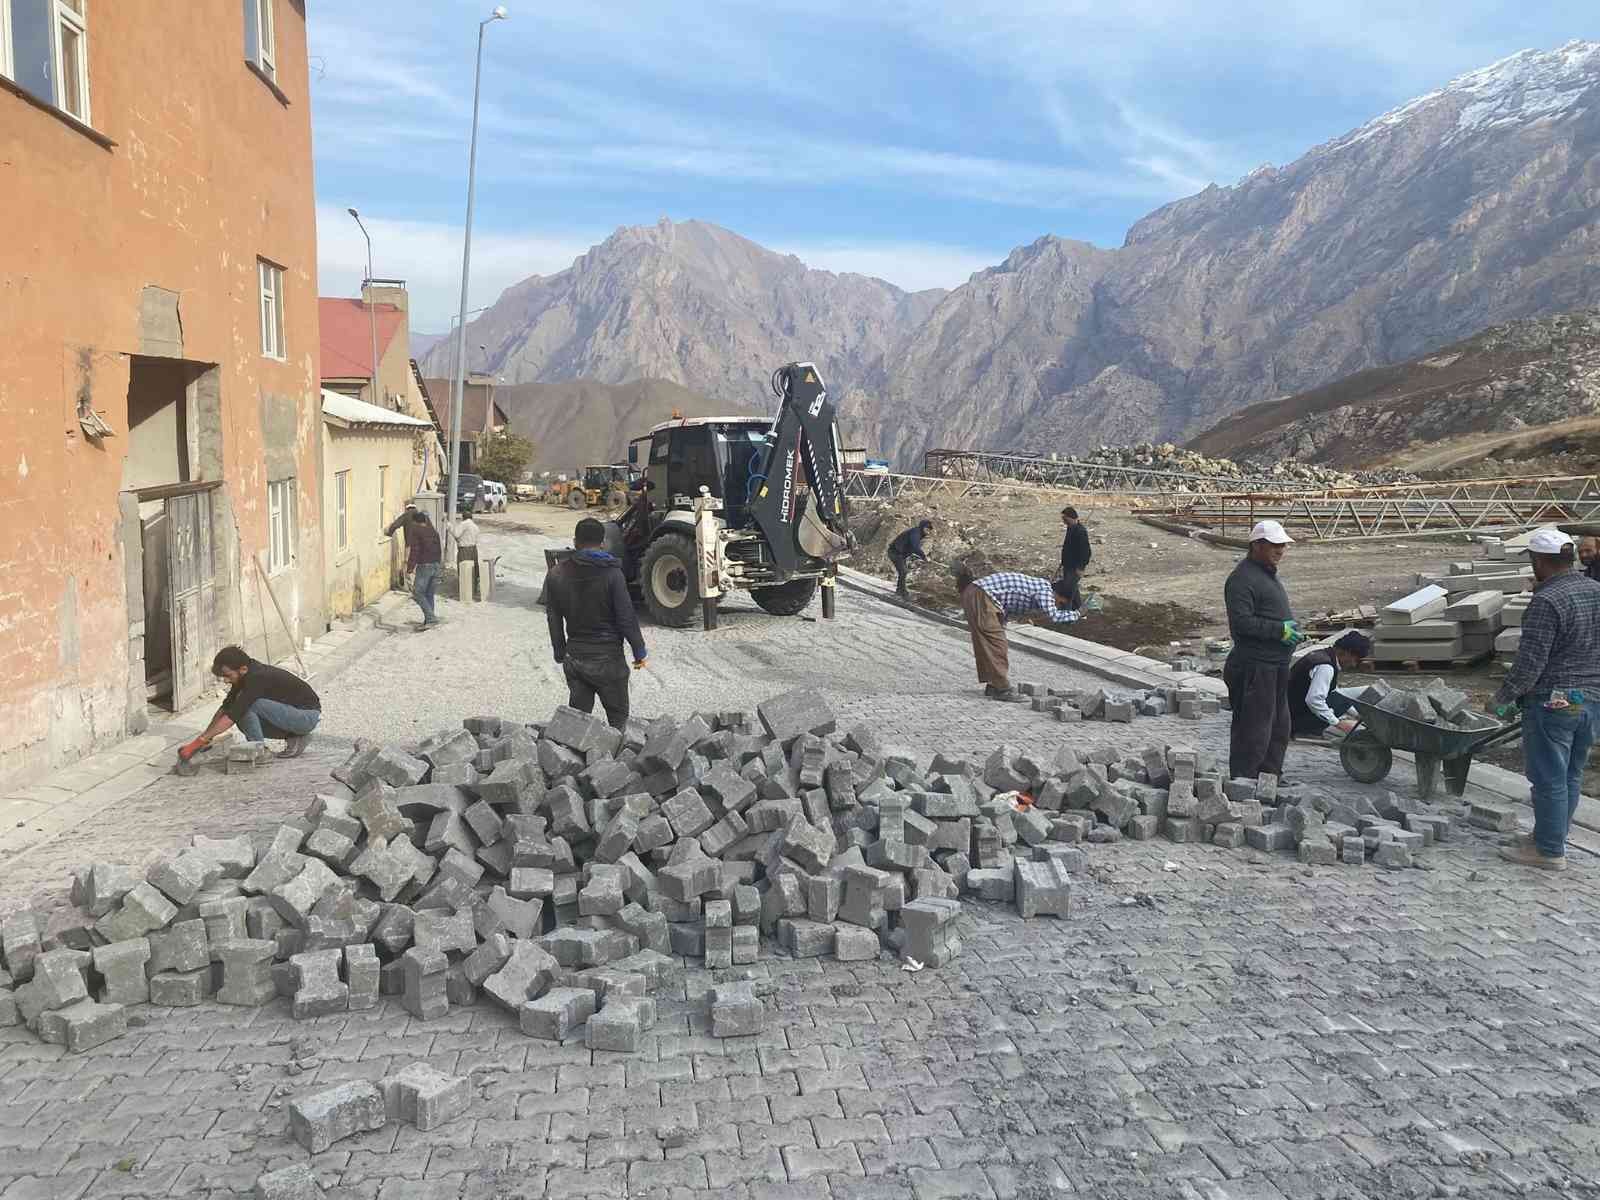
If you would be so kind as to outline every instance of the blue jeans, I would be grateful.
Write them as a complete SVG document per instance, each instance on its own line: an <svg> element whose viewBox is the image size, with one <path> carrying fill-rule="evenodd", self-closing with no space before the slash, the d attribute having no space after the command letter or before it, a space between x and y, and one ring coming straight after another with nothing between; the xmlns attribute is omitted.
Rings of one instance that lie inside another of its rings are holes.
<svg viewBox="0 0 1600 1200"><path fill-rule="evenodd" d="M1586 762L1600 722L1600 702L1589 700L1583 704L1552 710L1536 702L1523 711L1524 768L1531 785L1535 814L1534 843L1541 852L1550 856L1563 856L1571 820L1578 807Z"/></svg>
<svg viewBox="0 0 1600 1200"><path fill-rule="evenodd" d="M267 737L285 741L289 736L302 736L314 730L320 721L320 710L301 709L273 700L263 698L254 701L238 723L239 730L248 741L260 741Z"/></svg>
<svg viewBox="0 0 1600 1200"><path fill-rule="evenodd" d="M422 612L425 622L433 622L437 620L434 604L434 594L440 570L440 564L436 562L417 565L415 573L413 592L414 598Z"/></svg>

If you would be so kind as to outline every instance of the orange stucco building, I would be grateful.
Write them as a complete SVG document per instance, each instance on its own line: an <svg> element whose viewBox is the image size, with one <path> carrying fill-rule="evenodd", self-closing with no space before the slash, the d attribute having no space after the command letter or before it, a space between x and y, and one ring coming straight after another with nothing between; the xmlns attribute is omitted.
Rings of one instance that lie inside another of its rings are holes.
<svg viewBox="0 0 1600 1200"><path fill-rule="evenodd" d="M182 707L210 687L209 659L219 645L239 641L259 657L277 657L324 628L320 517L321 433L313 175L304 0L187 0L180 4L89 0L0 3L0 154L0 681L0 785L57 765L147 727L147 703Z"/></svg>

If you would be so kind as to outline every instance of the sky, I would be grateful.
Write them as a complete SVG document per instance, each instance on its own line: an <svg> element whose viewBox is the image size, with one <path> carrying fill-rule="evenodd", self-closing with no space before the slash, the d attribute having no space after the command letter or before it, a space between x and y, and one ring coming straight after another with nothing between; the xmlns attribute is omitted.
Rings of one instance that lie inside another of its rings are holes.
<svg viewBox="0 0 1600 1200"><path fill-rule="evenodd" d="M532 274L553 274L620 226L689 219L709 220L818 268L876 275L904 288L951 287L1046 233L1115 247L1141 215L1211 184L1230 185L1262 163L1281 164L1460 74L1528 47L1547 48L1597 32L1590 0L1011 0L541 0L509 0L509 17L485 28L470 309L491 304L504 288ZM365 272L365 241L345 209L356 206L372 235L374 275L408 279L415 330L444 332L458 304L476 37L492 5L443 0L348 0L307 4L322 295L356 295Z"/></svg>

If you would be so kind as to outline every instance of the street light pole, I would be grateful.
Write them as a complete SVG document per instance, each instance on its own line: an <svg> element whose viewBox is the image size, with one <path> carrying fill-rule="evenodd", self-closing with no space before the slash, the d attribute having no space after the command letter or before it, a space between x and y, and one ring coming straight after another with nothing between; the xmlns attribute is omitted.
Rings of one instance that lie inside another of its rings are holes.
<svg viewBox="0 0 1600 1200"><path fill-rule="evenodd" d="M470 277L470 256L472 225L475 196L475 166L478 129L482 55L485 27L494 21L507 19L508 14L505 6L496 6L489 17L479 23L474 85L474 97L469 159L468 189L463 248L462 274L456 342L456 369L454 382L449 453L450 465L445 511L447 529L453 525L459 476L461 426L465 379L465 325Z"/></svg>
<svg viewBox="0 0 1600 1200"><path fill-rule="evenodd" d="M379 378L379 364L376 333L375 308L371 301L370 290L373 280L371 238L356 208L350 207L346 210L354 218L366 241L367 251L367 263L366 282L363 288L363 300L369 315L369 328L371 339L372 373L370 400L376 404L381 404L381 390Z"/></svg>

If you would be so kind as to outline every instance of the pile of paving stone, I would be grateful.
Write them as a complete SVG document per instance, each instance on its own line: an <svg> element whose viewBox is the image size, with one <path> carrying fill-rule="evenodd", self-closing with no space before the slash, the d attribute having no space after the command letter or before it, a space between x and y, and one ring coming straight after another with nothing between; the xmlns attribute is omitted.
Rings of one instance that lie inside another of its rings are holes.
<svg viewBox="0 0 1600 1200"><path fill-rule="evenodd" d="M1196 720L1220 712L1220 700L1211 693L1179 686L1139 689L1128 692L1111 691L1104 688L1082 689L1056 689L1032 682L1017 683L1017 689L1031 698L1033 711L1051 713L1058 722L1069 723L1097 719L1112 723L1131 723L1136 716L1154 717L1176 715L1184 719Z"/></svg>
<svg viewBox="0 0 1600 1200"><path fill-rule="evenodd" d="M0 1025L24 1022L46 1039L80 1051L122 1034L129 1005L264 1004L282 995L296 1019L371 1007L388 994L422 1020L483 998L508 1010L530 1036L560 1039L582 1027L590 1047L629 1051L656 1019L651 989L682 955L719 970L755 962L763 931L793 955L868 961L885 948L918 965L942 965L959 952L959 895L965 891L1011 899L1025 915L1070 914L1076 842L1095 819L1080 813L1057 838L1021 837L984 766L937 758L927 772L862 729L839 733L833 713L813 692L791 692L759 706L759 728L744 712L630 723L623 732L565 706L540 725L477 717L410 747L361 745L299 820L282 824L266 844L204 838L143 870L98 862L75 875L70 901L42 928L31 909L12 910L0 923ZM764 1010L750 980L734 977L714 988L706 1020L714 1037L758 1033Z"/></svg>

